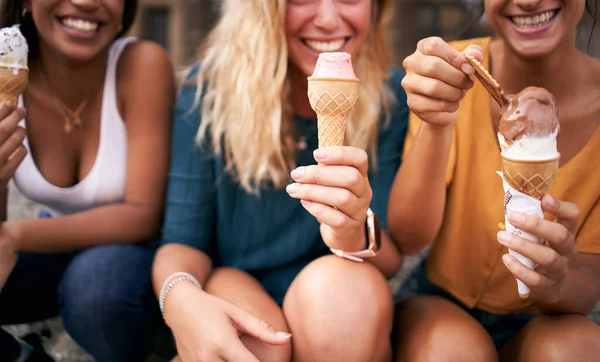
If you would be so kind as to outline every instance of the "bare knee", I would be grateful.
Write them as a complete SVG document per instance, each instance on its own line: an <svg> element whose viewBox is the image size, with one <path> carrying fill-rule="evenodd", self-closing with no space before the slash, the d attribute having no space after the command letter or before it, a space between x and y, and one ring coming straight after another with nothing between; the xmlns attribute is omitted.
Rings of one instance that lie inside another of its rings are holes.
<svg viewBox="0 0 600 362"><path fill-rule="evenodd" d="M459 306L443 298L432 296L417 296L400 303L396 310L396 326L398 333L398 348L396 354L396 361L409 361L414 362L435 361L488 362L497 361L497 353L491 338L482 326Z"/></svg>
<svg viewBox="0 0 600 362"><path fill-rule="evenodd" d="M290 288L284 302L284 312L294 336L294 360L311 360L308 355L298 358L297 350L311 351L311 356L319 354L320 360L337 361L347 353L353 353L356 360L378 361L381 354L389 356L390 350L389 336L391 332L393 315L393 306L392 297L385 279L375 267L368 263L360 264L341 259L334 256L327 256L312 262L300 273ZM371 353L365 356L360 358L361 353Z"/></svg>
<svg viewBox="0 0 600 362"><path fill-rule="evenodd" d="M503 360L535 362L539 361L548 362L576 361L580 362L597 361L600 354L600 327L592 321L582 316L572 315L564 315L560 316L541 316L528 323L519 334L502 349L501 354Z"/></svg>

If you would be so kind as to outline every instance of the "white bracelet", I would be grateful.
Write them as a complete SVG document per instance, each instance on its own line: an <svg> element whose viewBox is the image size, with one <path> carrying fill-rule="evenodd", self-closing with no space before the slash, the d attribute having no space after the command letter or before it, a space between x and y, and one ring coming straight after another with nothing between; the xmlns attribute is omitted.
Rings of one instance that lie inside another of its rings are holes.
<svg viewBox="0 0 600 362"><path fill-rule="evenodd" d="M164 308L166 299L170 291L174 286L180 282L185 281L189 281L201 289L203 288L195 277L188 273L182 272L177 272L170 275L163 283L161 289L159 300L159 305L161 313L164 319Z"/></svg>

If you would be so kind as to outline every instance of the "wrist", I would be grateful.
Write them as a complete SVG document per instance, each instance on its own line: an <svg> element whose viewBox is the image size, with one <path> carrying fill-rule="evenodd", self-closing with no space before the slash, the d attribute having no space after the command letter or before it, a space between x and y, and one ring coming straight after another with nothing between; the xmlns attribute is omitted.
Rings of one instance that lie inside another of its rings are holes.
<svg viewBox="0 0 600 362"><path fill-rule="evenodd" d="M166 324L171 328L177 322L177 311L182 310L184 305L190 302L191 298L190 296L194 293L205 293L190 281L183 281L174 286L165 301L163 312L163 318Z"/></svg>
<svg viewBox="0 0 600 362"><path fill-rule="evenodd" d="M177 293L178 290L184 290L183 286L192 287L197 290L202 290L201 286L195 277L188 273L182 272L176 272L168 276L162 284L159 296L159 303L160 311L166 320L167 301L177 299L173 297L182 292Z"/></svg>
<svg viewBox="0 0 600 362"><path fill-rule="evenodd" d="M422 129L426 132L427 132L439 135L446 136L449 134L451 135L453 132L455 124L455 121L448 124L442 124L430 123L426 121L423 121L421 125Z"/></svg>

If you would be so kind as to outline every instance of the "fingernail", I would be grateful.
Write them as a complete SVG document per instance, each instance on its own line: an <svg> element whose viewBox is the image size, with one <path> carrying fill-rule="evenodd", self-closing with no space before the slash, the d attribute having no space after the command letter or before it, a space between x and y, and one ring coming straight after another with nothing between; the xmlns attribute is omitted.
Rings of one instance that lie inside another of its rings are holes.
<svg viewBox="0 0 600 362"><path fill-rule="evenodd" d="M509 264L512 260L512 257L509 255L508 254L504 254L502 257L502 259L505 264Z"/></svg>
<svg viewBox="0 0 600 362"><path fill-rule="evenodd" d="M297 192L299 188L299 184L297 183L293 183L288 185L287 184L286 190L289 194L293 194Z"/></svg>
<svg viewBox="0 0 600 362"><path fill-rule="evenodd" d="M504 231L500 231L497 235L498 241L503 244L506 244L510 242L511 238L511 234L508 232Z"/></svg>
<svg viewBox="0 0 600 362"><path fill-rule="evenodd" d="M311 204L311 202L306 200L300 200L301 204L305 207L309 207Z"/></svg>
<svg viewBox="0 0 600 362"><path fill-rule="evenodd" d="M297 168L291 172L291 177L295 180L302 178L302 177L304 174L304 167L299 167Z"/></svg>
<svg viewBox="0 0 600 362"><path fill-rule="evenodd" d="M516 211L512 211L508 216L509 221L514 224L523 224L525 220L525 215L522 213Z"/></svg>
<svg viewBox="0 0 600 362"><path fill-rule="evenodd" d="M276 334L278 337L287 339L291 338L292 335L289 333L278 331L277 330Z"/></svg>
<svg viewBox="0 0 600 362"><path fill-rule="evenodd" d="M548 206L553 209L555 208L557 203L555 198L553 196L546 194L545 197L545 201Z"/></svg>
<svg viewBox="0 0 600 362"><path fill-rule="evenodd" d="M465 74L469 75L473 75L474 74L474 70L472 66L470 64L464 63L461 65L461 69Z"/></svg>
<svg viewBox="0 0 600 362"><path fill-rule="evenodd" d="M318 149L313 152L315 153L313 153L316 160L322 160L326 158L327 156L327 152L321 149Z"/></svg>

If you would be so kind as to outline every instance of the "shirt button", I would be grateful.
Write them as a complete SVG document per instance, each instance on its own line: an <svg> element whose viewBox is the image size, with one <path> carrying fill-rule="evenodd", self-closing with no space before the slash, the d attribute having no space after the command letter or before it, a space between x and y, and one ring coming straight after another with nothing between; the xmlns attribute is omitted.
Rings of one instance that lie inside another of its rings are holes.
<svg viewBox="0 0 600 362"><path fill-rule="evenodd" d="M503 222L499 222L497 225L500 230L505 230L505 223Z"/></svg>

